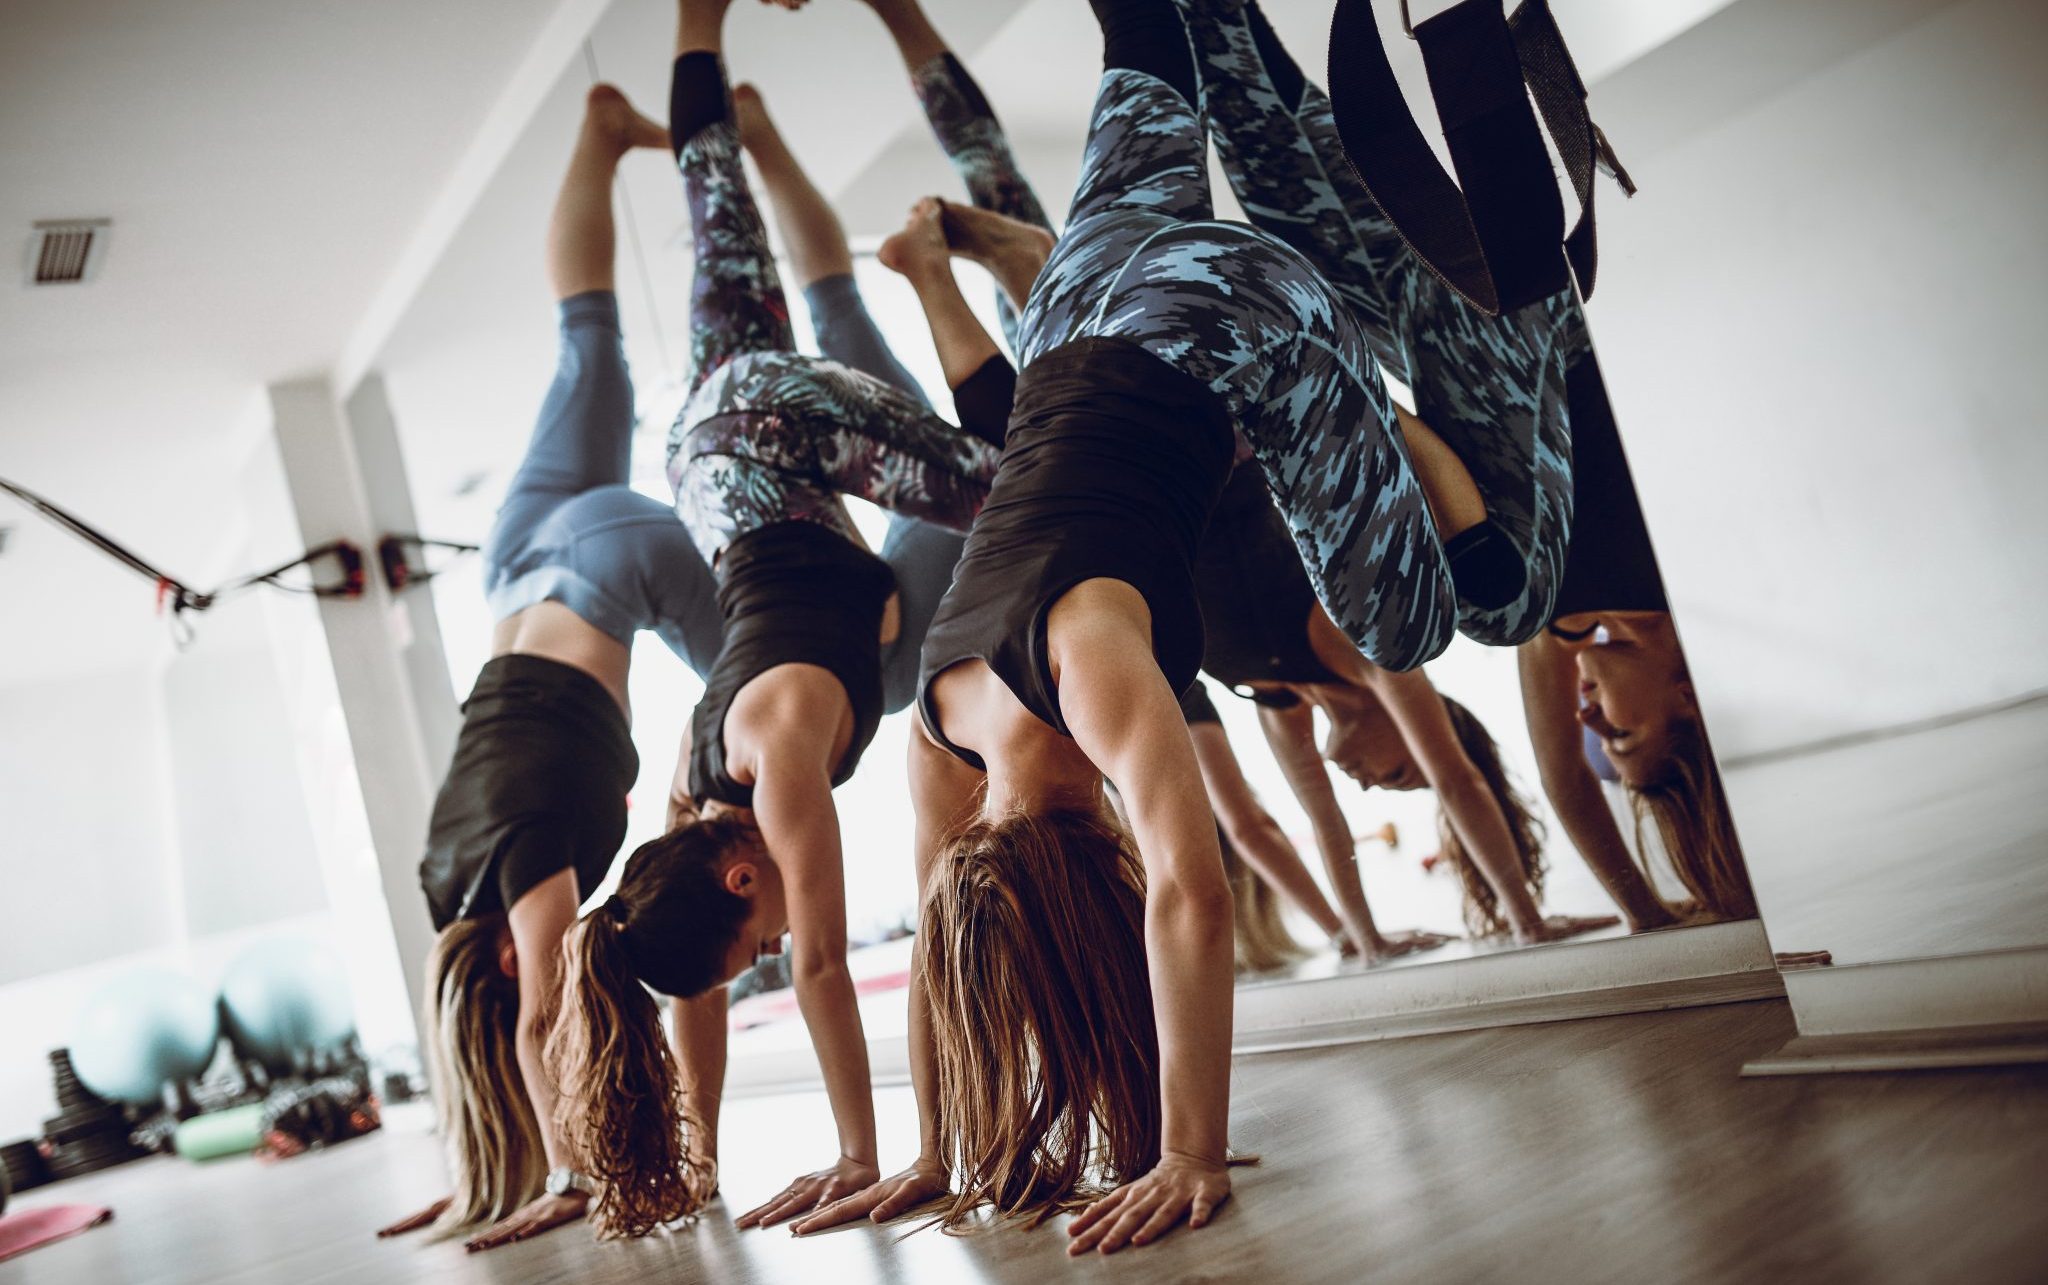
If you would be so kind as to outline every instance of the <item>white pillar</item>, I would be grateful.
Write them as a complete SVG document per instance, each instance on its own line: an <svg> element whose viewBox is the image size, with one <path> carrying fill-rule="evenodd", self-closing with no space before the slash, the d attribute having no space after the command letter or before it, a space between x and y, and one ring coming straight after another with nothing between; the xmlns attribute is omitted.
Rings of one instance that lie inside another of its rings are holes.
<svg viewBox="0 0 2048 1285"><path fill-rule="evenodd" d="M460 727L460 701L450 677L431 589L425 582L415 582L394 595L402 641L400 660L409 681L422 749L436 789L450 761ZM380 374L372 372L348 396L343 408L373 523L379 534L438 534L420 531L403 454L386 386ZM444 551L427 555L445 561L449 555Z"/></svg>
<svg viewBox="0 0 2048 1285"><path fill-rule="evenodd" d="M361 599L320 598L319 620L331 662L355 778L367 819L373 869L353 860L329 866L330 890L344 931L357 951L377 936L369 922L380 910L407 996L418 997L433 936L417 875L437 778L446 761L444 748L429 754L407 653L429 637L438 662L439 632L416 627L417 610L394 602L373 562L381 534L369 480L341 405L325 378L274 384L267 390L273 430L301 537L309 547L342 537L361 546L371 561ZM404 485L402 461L378 459L377 489ZM445 665L430 700L448 701ZM389 960L360 962L367 971L386 972Z"/></svg>

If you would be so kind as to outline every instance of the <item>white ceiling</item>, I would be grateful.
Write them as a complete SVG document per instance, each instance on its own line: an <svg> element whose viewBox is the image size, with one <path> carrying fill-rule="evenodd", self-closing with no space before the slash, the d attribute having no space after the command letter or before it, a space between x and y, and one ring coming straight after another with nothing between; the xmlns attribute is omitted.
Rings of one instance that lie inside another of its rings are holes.
<svg viewBox="0 0 2048 1285"><path fill-rule="evenodd" d="M29 289L15 269L0 279L0 473L79 510L184 578L207 578L223 518L236 508L235 435L257 390L271 380L326 369L454 158L464 146L557 0L372 0L320 5L259 0L153 3L104 0L8 0L0 9L0 254L14 260L37 218L109 215L116 221L100 277L84 286ZM0 521L15 528L0 562L0 592L11 627L0 632L0 671L10 681L134 662L162 645L150 623L150 588L3 499Z"/></svg>
<svg viewBox="0 0 2048 1285"><path fill-rule="evenodd" d="M265 382L333 369L382 326L379 294L400 266L482 132L504 127L502 93L536 54L559 53L559 74L434 263L373 353L392 385L423 527L451 537L479 536L521 446L552 365L552 324L539 255L547 208L568 152L590 74L573 42L550 44L593 0L365 0L347 7L235 0L174 4L10 0L0 11L0 241L44 217L110 214L116 222L103 275L86 287L34 290L0 279L0 472L71 505L188 579L217 576L222 522L236 507L240 455L262 424L250 413ZM821 188L835 194L857 243L887 232L913 195L951 188L880 26L854 0L818 0L801 15L741 4L733 14L728 56L735 77L756 81ZM1099 38L1083 0L926 0L936 20L982 81L1052 207L1070 184L1099 65ZM15 528L0 565L0 595L12 604L64 603L62 612L16 609L17 628L0 631L0 671L11 681L135 662L161 648L144 586L0 499L0 522ZM630 352L643 386L682 364L689 271L681 191L665 154L629 157L622 186L645 251L647 289L623 239L620 289ZM1597 80L1724 5L1728 0L1555 0L1588 80ZM666 0L617 0L597 18L589 46L599 69L654 116L665 114L674 9ZM1277 29L1320 79L1330 0L1266 0ZM465 499L453 492L479 472L488 480ZM1625 154L1627 122L1606 122ZM1396 44L1396 63L1420 66Z"/></svg>

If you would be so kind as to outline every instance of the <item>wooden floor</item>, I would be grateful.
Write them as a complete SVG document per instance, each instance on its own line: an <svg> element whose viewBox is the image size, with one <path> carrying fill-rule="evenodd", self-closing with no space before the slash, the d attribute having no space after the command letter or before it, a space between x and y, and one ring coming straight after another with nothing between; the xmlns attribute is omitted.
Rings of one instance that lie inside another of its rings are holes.
<svg viewBox="0 0 2048 1285"><path fill-rule="evenodd" d="M113 1224L0 1266L0 1285L52 1282L413 1282L849 1282L1249 1281L1269 1285L1367 1281L2038 1281L2048 1277L2048 1069L1738 1080L1738 1065L1792 1034L1784 1003L1774 1001L1409 1039L1238 1060L1232 1141L1267 1158L1237 1176L1237 1198L1211 1228L1107 1260L1068 1261L1058 1229L956 1238L867 1227L798 1241L779 1231L735 1234L723 1207L676 1235L630 1244L596 1244L578 1227L475 1258L455 1246L373 1240L372 1226L439 1193L434 1140L398 1130L268 1168L240 1159L200 1167L162 1159L29 1194L21 1203L90 1199L116 1208ZM831 1137L820 1094L742 1099L728 1105L725 1187L736 1202L765 1196ZM879 1094L885 1162L901 1161L911 1107L906 1089Z"/></svg>

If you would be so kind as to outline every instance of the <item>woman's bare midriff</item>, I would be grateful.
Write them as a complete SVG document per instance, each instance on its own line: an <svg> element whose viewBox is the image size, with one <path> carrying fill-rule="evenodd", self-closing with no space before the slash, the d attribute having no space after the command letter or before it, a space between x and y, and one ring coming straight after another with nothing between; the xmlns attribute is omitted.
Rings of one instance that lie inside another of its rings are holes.
<svg viewBox="0 0 2048 1285"><path fill-rule="evenodd" d="M588 623L562 603L547 601L522 610L498 622L493 631L492 657L514 654L538 656L580 670L599 681L631 718L627 684L631 649Z"/></svg>

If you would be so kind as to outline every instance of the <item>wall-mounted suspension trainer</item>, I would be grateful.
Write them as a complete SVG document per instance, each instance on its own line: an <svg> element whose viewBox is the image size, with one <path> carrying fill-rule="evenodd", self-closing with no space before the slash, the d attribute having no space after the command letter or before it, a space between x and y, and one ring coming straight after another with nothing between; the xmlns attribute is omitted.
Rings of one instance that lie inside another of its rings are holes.
<svg viewBox="0 0 2048 1285"><path fill-rule="evenodd" d="M429 567L424 560L428 549L446 550L457 555L478 552L481 548L476 544L427 538L416 534L387 534L378 544L380 565L388 587L395 593L411 585L423 583L440 574L446 567Z"/></svg>
<svg viewBox="0 0 2048 1285"><path fill-rule="evenodd" d="M365 589L365 560L359 547L346 540L332 540L279 565L235 579L210 591L198 590L154 565L77 516L24 487L0 477L0 490L14 496L40 515L128 569L154 583L158 613L169 615L174 637L181 645L192 637L187 615L206 611L225 598L258 585L325 598L358 598ZM287 577L303 567L311 578L304 583Z"/></svg>
<svg viewBox="0 0 2048 1285"><path fill-rule="evenodd" d="M1597 263L1594 210L1594 172L1606 171L1629 196L1637 190L1587 110L1587 95L1546 0L1526 0L1508 17L1500 0L1464 0L1417 25L1410 20L1408 0L1400 0L1403 29L1419 43L1457 178L1446 172L1409 111L1392 70L1369 0L1337 0L1331 34L1329 90L1339 138L1360 180L1421 262L1482 312L1497 316L1554 295L1575 279L1584 298L1593 293ZM1561 198L1531 102L1533 95L1582 207L1577 224L1565 234Z"/></svg>

